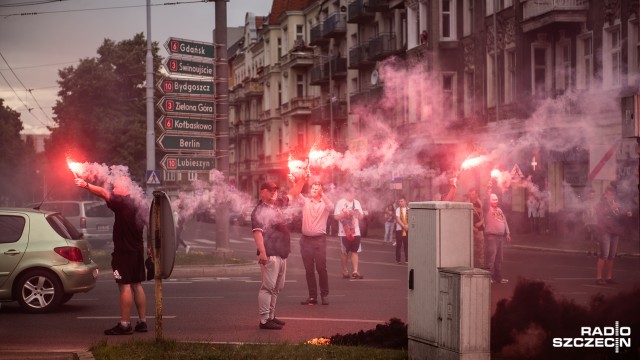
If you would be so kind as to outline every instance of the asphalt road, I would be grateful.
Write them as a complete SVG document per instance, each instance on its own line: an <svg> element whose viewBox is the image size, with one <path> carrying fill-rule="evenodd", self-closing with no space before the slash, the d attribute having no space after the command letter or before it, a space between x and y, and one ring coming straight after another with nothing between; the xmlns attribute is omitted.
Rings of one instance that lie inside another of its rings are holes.
<svg viewBox="0 0 640 360"><path fill-rule="evenodd" d="M328 249L328 264L330 280L330 305L302 306L299 302L307 297L305 278L297 244L298 234L294 234L285 287L280 295L277 307L277 317L288 323L282 331L258 330L257 293L260 282L258 271L228 276L199 276L187 275L163 281L163 337L172 339L209 342L296 343L319 337L367 330L394 317L407 323L407 265L396 265L393 247L382 245L380 240L364 240L360 271L365 277L361 280L346 280L341 278L339 245L336 238L330 238ZM3 304L0 310L0 350L52 350L69 351L87 348L102 341L126 341L132 336L108 337L103 335L103 330L114 325L119 319L118 300L116 286L108 274L102 274L99 279L97 287L87 294L79 294L53 314L33 315L22 313L16 303ZM510 297L519 277L546 281L553 287L557 296L572 299L581 304L587 304L591 296L597 294L612 295L640 284L640 258L621 258L616 261L615 274L620 283L616 285L599 286L594 283L595 259L584 255L535 251L508 248L505 255L504 274L512 281L505 285L492 284L492 306L502 299ZM214 224L193 222L185 232L185 239L193 250L209 252L214 249ZM235 256L255 259L255 248L249 228L232 226L230 244ZM155 338L155 283L144 284L147 295L150 332L143 334L133 334L133 338Z"/></svg>

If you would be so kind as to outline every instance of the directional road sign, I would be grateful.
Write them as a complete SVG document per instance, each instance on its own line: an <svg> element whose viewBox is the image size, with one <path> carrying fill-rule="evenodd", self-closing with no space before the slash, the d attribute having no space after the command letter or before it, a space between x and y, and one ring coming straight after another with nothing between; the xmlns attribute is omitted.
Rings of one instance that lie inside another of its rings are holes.
<svg viewBox="0 0 640 360"><path fill-rule="evenodd" d="M166 170L185 171L209 171L215 169L215 160L211 157L201 157L189 155L165 155L161 162L162 167Z"/></svg>
<svg viewBox="0 0 640 360"><path fill-rule="evenodd" d="M165 49L171 54L212 58L214 58L215 54L215 48L213 44L209 43L170 37L164 44Z"/></svg>
<svg viewBox="0 0 640 360"><path fill-rule="evenodd" d="M160 136L157 141L163 150L168 151L177 150L197 152L208 151L212 151L215 149L214 144L214 137L181 135L167 134L165 133Z"/></svg>
<svg viewBox="0 0 640 360"><path fill-rule="evenodd" d="M215 102L202 100L189 99L171 98L163 97L158 103L157 105L164 114L173 113L195 114L203 116L209 115L210 116L214 115Z"/></svg>
<svg viewBox="0 0 640 360"><path fill-rule="evenodd" d="M213 77L214 71L214 65L212 60L189 60L181 58L170 57L165 60L164 67L171 74L190 75L208 77Z"/></svg>
<svg viewBox="0 0 640 360"><path fill-rule="evenodd" d="M162 77L157 84L157 88L164 94L189 95L214 95L214 82L211 80L194 80L184 79L168 78Z"/></svg>
<svg viewBox="0 0 640 360"><path fill-rule="evenodd" d="M209 118L185 117L180 117L168 116L162 115L157 123L165 132L178 132L199 133L193 135L201 135L201 133L213 133L215 128L213 119Z"/></svg>

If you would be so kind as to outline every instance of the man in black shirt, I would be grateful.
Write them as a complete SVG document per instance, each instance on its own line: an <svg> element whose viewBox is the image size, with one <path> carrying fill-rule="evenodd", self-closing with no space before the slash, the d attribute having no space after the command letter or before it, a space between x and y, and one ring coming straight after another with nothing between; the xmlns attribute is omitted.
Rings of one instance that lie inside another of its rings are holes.
<svg viewBox="0 0 640 360"><path fill-rule="evenodd" d="M134 302L140 319L136 324L135 332L147 332L146 315L146 296L141 283L145 278L143 229L144 225L137 215L137 208L132 198L125 194L120 194L114 189L113 193L99 186L91 184L80 178L75 178L75 185L86 189L105 200L108 207L115 213L115 219L113 231L113 238L114 248L111 265L113 270L114 277L119 288L121 318L120 322L113 327L104 331L105 335L125 335L132 334L134 330L131 325L131 306ZM146 250L150 256L150 246Z"/></svg>

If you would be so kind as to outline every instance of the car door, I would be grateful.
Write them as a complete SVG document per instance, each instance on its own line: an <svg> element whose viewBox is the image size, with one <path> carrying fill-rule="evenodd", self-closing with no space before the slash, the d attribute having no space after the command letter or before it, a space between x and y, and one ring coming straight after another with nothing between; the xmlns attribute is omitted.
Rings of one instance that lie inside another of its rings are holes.
<svg viewBox="0 0 640 360"><path fill-rule="evenodd" d="M29 219L26 215L17 213L0 214L0 288L1 290L7 280L22 258L26 250L28 243L28 230Z"/></svg>

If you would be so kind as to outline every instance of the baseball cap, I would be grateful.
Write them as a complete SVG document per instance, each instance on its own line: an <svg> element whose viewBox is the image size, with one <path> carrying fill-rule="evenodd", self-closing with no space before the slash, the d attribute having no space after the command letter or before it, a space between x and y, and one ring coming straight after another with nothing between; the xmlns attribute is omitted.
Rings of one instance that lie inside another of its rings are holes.
<svg viewBox="0 0 640 360"><path fill-rule="evenodd" d="M264 182L260 187L260 190L268 189L268 190L272 191L276 189L279 189L278 185L274 182L270 181L266 181L268 182Z"/></svg>
<svg viewBox="0 0 640 360"><path fill-rule="evenodd" d="M498 198L496 194L491 194L490 197L490 201L493 202L498 202Z"/></svg>

